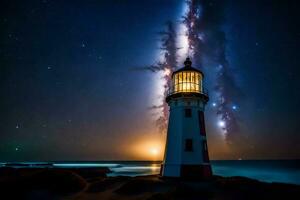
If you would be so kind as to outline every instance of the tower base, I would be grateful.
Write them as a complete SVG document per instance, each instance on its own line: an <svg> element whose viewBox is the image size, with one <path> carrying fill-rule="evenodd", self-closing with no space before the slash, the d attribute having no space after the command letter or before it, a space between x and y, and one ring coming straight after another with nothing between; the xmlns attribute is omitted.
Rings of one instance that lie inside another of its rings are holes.
<svg viewBox="0 0 300 200"><path fill-rule="evenodd" d="M207 179L211 177L212 177L212 171L211 166L210 164L194 165L183 165L185 164L180 165L176 165L162 164L161 166L160 175L164 177L176 177L188 179Z"/></svg>

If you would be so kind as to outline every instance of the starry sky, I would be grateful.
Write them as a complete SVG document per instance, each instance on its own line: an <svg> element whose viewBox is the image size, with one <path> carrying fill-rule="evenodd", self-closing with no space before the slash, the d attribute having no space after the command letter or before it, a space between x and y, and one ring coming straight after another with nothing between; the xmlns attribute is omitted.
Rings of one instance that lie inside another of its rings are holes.
<svg viewBox="0 0 300 200"><path fill-rule="evenodd" d="M159 32L165 29L165 23L170 20L179 25L184 13L185 1L175 0L155 0L149 1L127 0L98 1L94 0L80 1L30 0L26 1L3 0L0 5L0 161L49 160L149 160L162 158L166 135L160 132L155 122L160 110L149 109L163 99L163 85L162 74L140 71L135 69L155 63L161 56ZM300 95L300 83L296 80L300 73L299 34L298 1L275 1L268 0L258 1L228 1L224 4L224 30L226 34L227 55L236 81L243 92L242 102L235 107L242 128L238 134L243 138L244 142L233 147L227 144L218 125L214 109L213 80L209 78L214 72L206 65L205 72L208 78L205 82L212 95L206 110L206 121L210 159L279 159L300 158L300 135L299 131ZM157 155L148 154L152 147L161 152ZM182 54L178 59L180 68L186 55Z"/></svg>

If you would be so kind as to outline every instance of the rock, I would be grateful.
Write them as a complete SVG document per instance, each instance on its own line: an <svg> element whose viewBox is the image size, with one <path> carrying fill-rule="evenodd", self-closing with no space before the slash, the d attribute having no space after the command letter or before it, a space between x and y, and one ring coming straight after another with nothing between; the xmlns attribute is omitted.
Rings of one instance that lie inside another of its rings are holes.
<svg viewBox="0 0 300 200"><path fill-rule="evenodd" d="M168 199L167 195L160 193L156 193L154 194L147 199L148 200L169 200L169 197Z"/></svg>
<svg viewBox="0 0 300 200"><path fill-rule="evenodd" d="M38 169L40 170L32 169L22 170L16 169L17 173L17 176L13 175L5 178L0 179L0 192L2 193L11 195L11 196L20 198L26 196L31 193L39 191L45 191L42 193L51 193L61 195L69 194L81 191L86 187L86 182L83 178L71 171L58 169Z"/></svg>
<svg viewBox="0 0 300 200"><path fill-rule="evenodd" d="M50 190L56 192L65 194L66 193L71 193L78 192L85 188L86 186L86 181L80 176L73 172L69 170L57 169L47 169L33 175L27 181L32 184L30 185L34 188L40 188Z"/></svg>
<svg viewBox="0 0 300 200"><path fill-rule="evenodd" d="M118 177L112 177L106 178L102 180L91 183L87 191L88 192L94 193L98 192L102 192L108 189L113 187L115 185L121 183L131 178L129 177L124 177L120 176Z"/></svg>
<svg viewBox="0 0 300 200"><path fill-rule="evenodd" d="M0 180L6 177L14 177L19 176L19 175L18 171L14 168L8 167L1 167L0 170Z"/></svg>
<svg viewBox="0 0 300 200"><path fill-rule="evenodd" d="M199 199L200 196L202 200L210 199L214 196L212 191L201 188L196 188L185 185L183 184L181 184L177 186L172 190L170 191L166 194L169 200L170 199L195 199L195 200Z"/></svg>
<svg viewBox="0 0 300 200"><path fill-rule="evenodd" d="M260 181L244 177L235 176L233 177L220 177L216 179L217 188L218 187L225 189L236 189L242 187L253 187L253 186L257 187L261 185L262 184Z"/></svg>
<svg viewBox="0 0 300 200"><path fill-rule="evenodd" d="M130 180L123 185L114 192L118 194L133 195L138 194L146 192L156 192L162 190L164 185L163 182L157 180L145 179L140 179L137 178Z"/></svg>
<svg viewBox="0 0 300 200"><path fill-rule="evenodd" d="M104 199L112 198L117 199L177 200L196 200L200 199L207 200L211 199L218 200L228 200L241 199L245 200L262 199L300 199L300 186L296 185L279 183L267 183L243 177L227 177L214 176L210 181L190 181L179 179L160 179L160 177L155 175L150 176L130 177L121 176L117 177L106 177L105 173L105 169L67 169L59 169L55 168L43 169L30 168L18 169L5 167L0 169L0 191L1 197L10 197L6 199L61 199L77 197L77 195L82 195L82 197L97 197ZM89 186L87 190L84 189ZM85 180L88 179L89 183Z"/></svg>
<svg viewBox="0 0 300 200"><path fill-rule="evenodd" d="M102 167L104 168L78 168L72 169L70 170L77 174L81 176L86 179L89 179L97 177L107 177L106 174L112 172L108 169L110 168Z"/></svg>

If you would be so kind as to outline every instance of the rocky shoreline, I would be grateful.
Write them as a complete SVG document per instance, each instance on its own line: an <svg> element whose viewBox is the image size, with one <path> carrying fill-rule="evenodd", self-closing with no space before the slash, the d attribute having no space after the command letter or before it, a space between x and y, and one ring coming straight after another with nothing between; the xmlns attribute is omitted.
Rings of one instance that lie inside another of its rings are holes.
<svg viewBox="0 0 300 200"><path fill-rule="evenodd" d="M267 183L243 177L226 177L215 176L209 180L190 180L168 179L163 179L157 175L133 177L122 176L114 177L107 177L107 173L111 171L107 168L70 168L66 169L48 168L22 168L2 167L0 170L0 188L1 196L7 199L101 199L128 200L133 199L162 200L177 199L175 200L204 199L226 200L234 199L300 199L300 185L296 185L279 183Z"/></svg>

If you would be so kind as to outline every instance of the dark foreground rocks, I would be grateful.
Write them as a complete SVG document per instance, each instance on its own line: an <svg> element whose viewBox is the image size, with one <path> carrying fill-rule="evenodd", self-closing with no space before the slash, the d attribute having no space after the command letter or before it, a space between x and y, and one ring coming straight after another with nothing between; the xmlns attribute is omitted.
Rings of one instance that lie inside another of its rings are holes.
<svg viewBox="0 0 300 200"><path fill-rule="evenodd" d="M157 176L123 177L125 176L113 177L107 177L106 174L110 171L106 168L67 169L26 169L0 168L0 191L1 199L109 199L116 200L121 199L128 200L132 199L139 200L145 199L150 200L211 200L231 200L233 199L244 200L273 199L300 199L300 186L296 185L277 183L266 183L243 177L231 177L227 178L215 176L210 180L203 181L197 180L192 181L175 179L163 179Z"/></svg>
<svg viewBox="0 0 300 200"><path fill-rule="evenodd" d="M72 194L77 193L83 190L87 187L87 181L89 178L100 177L106 177L106 173L110 171L106 168L100 169L65 169L43 168L20 168L18 169L6 167L4 168L0 168L0 195L7 197L11 197L11 199L17 198L22 199L39 199L43 196L43 199L54 199L60 196L66 196Z"/></svg>

